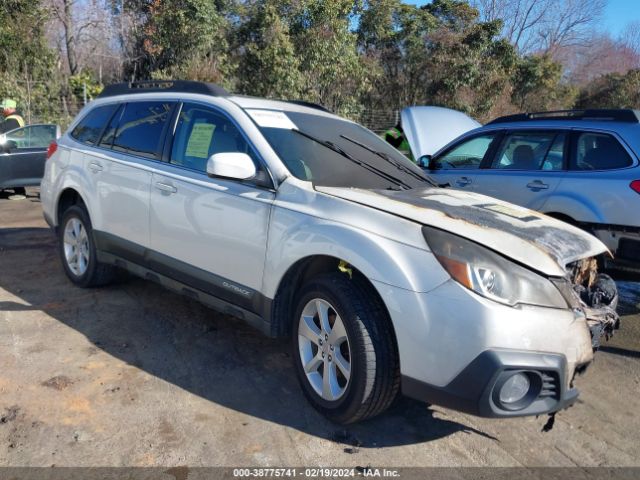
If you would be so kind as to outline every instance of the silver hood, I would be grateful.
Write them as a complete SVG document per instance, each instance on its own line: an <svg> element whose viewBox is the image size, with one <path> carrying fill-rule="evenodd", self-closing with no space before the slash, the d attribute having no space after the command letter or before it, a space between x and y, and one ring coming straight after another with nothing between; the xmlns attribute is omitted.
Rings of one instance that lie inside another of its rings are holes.
<svg viewBox="0 0 640 480"><path fill-rule="evenodd" d="M482 126L481 124L465 114L461 112L447 108L430 106L416 106L403 109L401 113L401 120L403 131L410 146L413 157L419 159L426 155L432 155L457 137L469 131Z"/></svg>
<svg viewBox="0 0 640 480"><path fill-rule="evenodd" d="M607 252L606 246L596 238L580 229L540 213L486 196L468 192L432 187L407 191L371 190L325 187L315 187L318 191L394 214L422 224L439 228L477 242L535 270L550 276L566 276L566 265L577 260Z"/></svg>

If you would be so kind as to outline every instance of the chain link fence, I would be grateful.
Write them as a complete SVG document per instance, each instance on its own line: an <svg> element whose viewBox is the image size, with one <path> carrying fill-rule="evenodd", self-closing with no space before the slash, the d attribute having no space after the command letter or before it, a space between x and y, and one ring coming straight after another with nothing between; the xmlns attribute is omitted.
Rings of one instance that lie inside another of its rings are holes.
<svg viewBox="0 0 640 480"><path fill-rule="evenodd" d="M383 134L388 129L398 124L400 117L400 110L365 109L356 120L364 126L379 135Z"/></svg>

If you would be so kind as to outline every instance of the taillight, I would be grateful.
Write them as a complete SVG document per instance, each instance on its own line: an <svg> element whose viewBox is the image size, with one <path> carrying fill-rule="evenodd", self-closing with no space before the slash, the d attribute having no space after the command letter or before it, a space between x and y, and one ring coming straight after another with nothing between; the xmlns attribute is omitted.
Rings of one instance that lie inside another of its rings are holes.
<svg viewBox="0 0 640 480"><path fill-rule="evenodd" d="M630 187L636 192L640 194L640 180L635 180L631 182Z"/></svg>
<svg viewBox="0 0 640 480"><path fill-rule="evenodd" d="M47 150L46 159L48 160L56 151L58 146L56 141L52 141L49 145Z"/></svg>

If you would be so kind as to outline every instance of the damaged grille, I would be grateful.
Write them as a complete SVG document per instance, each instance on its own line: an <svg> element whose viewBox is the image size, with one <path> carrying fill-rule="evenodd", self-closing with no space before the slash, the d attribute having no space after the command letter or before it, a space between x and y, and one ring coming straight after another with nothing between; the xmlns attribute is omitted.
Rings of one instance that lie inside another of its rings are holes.
<svg viewBox="0 0 640 480"><path fill-rule="evenodd" d="M559 288L565 298L573 308L582 311L586 317L591 334L593 350L597 350L600 345L600 340L603 336L608 340L619 327L620 321L616 310L618 302L618 296L617 287L613 279L608 275L598 272L598 266L595 258L587 258L573 263L567 266L571 287L565 286Z"/></svg>

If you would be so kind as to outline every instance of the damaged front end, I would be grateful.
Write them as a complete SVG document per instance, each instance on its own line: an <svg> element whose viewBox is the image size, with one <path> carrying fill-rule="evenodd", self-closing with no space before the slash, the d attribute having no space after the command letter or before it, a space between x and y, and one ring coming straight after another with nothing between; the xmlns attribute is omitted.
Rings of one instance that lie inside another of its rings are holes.
<svg viewBox="0 0 640 480"><path fill-rule="evenodd" d="M576 261L567 266L568 273L567 278L569 282L564 281L555 283L576 313L581 313L585 317L591 334L593 351L598 350L603 336L607 340L613 335L614 331L620 328L620 318L616 311L618 300L618 294L617 287L614 281L608 274L598 273L598 264L596 259L592 257Z"/></svg>

